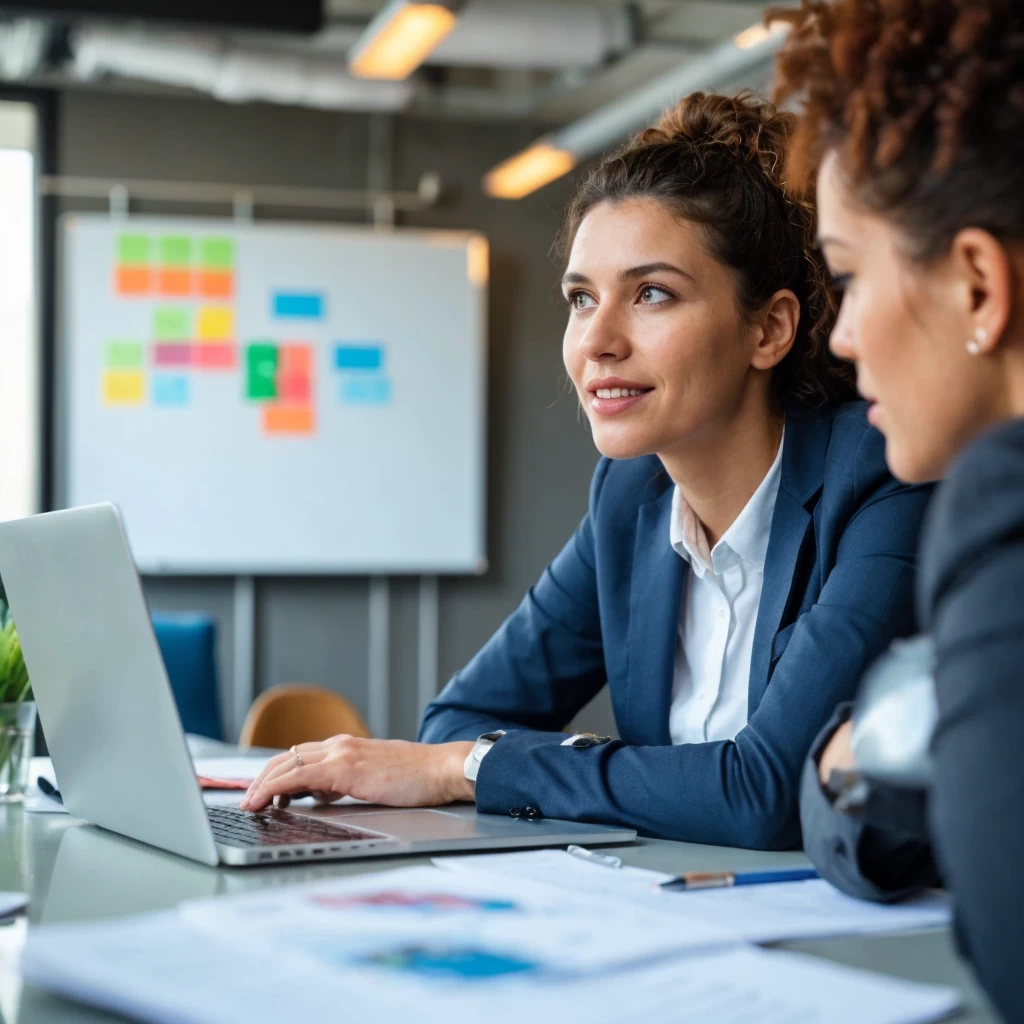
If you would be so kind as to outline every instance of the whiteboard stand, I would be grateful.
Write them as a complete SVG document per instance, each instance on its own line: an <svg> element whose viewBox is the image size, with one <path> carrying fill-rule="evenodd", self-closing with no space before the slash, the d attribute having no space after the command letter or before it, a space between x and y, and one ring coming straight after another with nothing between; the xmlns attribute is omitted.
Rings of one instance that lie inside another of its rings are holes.
<svg viewBox="0 0 1024 1024"><path fill-rule="evenodd" d="M438 691L439 638L439 583L437 575L425 575L420 577L419 594L418 638L418 666L417 689L419 720L421 721L428 705L434 700Z"/></svg>
<svg viewBox="0 0 1024 1024"><path fill-rule="evenodd" d="M368 715L371 732L376 738L388 738L390 734L390 589L389 578L385 576L371 576L369 582L368 663L368 682L369 698Z"/></svg>
<svg viewBox="0 0 1024 1024"><path fill-rule="evenodd" d="M229 739L237 741L246 715L255 695L255 582L252 576L239 576L234 579L233 600L233 683L230 699Z"/></svg>

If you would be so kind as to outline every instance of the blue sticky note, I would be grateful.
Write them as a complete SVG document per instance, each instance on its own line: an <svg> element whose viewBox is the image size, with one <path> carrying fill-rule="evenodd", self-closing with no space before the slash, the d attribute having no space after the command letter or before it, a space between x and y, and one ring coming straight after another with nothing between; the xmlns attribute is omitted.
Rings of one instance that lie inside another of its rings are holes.
<svg viewBox="0 0 1024 1024"><path fill-rule="evenodd" d="M341 385L341 401L346 404L363 405L380 405L387 404L391 399L391 383L389 378L381 375L364 376L360 375L342 377Z"/></svg>
<svg viewBox="0 0 1024 1024"><path fill-rule="evenodd" d="M338 345L335 350L335 368L342 371L361 370L379 371L383 368L384 358L383 349L378 345Z"/></svg>
<svg viewBox="0 0 1024 1024"><path fill-rule="evenodd" d="M190 382L187 375L179 374L153 374L151 391L154 404L159 406L180 407L188 405L190 397Z"/></svg>
<svg viewBox="0 0 1024 1024"><path fill-rule="evenodd" d="M324 314L324 303L323 296L318 293L300 293L278 292L273 295L273 316L283 318L323 319Z"/></svg>

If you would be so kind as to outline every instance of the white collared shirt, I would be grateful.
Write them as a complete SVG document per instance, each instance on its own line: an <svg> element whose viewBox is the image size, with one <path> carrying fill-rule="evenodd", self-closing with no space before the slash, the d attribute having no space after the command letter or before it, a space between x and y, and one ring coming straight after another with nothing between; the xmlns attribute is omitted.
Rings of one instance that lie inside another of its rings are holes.
<svg viewBox="0 0 1024 1024"><path fill-rule="evenodd" d="M749 676L755 630L772 519L781 478L783 437L776 458L764 479L731 526L710 551L703 526L676 486L672 501L670 541L674 549L691 567L677 633L672 706L669 715L669 729L673 744L731 740L747 724Z"/></svg>

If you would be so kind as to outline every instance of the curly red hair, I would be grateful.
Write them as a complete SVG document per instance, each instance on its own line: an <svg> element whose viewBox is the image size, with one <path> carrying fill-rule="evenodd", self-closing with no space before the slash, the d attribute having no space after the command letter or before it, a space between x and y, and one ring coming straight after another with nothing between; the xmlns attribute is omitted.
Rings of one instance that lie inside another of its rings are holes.
<svg viewBox="0 0 1024 1024"><path fill-rule="evenodd" d="M791 142L786 171L792 189L807 188L826 152L835 150L854 198L871 211L882 214L902 228L912 255L925 259L940 254L963 226L979 226L1002 238L1024 235L1024 191L1020 177L1024 168L1024 7L1013 0L804 0L798 9L769 12L770 19L788 22L792 28L777 61L777 100L801 99L804 108Z"/></svg>

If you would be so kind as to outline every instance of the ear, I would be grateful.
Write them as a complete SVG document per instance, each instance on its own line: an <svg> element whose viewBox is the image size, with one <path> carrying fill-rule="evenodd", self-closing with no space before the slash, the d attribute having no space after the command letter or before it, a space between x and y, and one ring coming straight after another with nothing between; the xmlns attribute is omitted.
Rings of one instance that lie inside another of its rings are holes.
<svg viewBox="0 0 1024 1024"><path fill-rule="evenodd" d="M956 294L963 307L964 321L967 326L965 338L976 338L980 353L991 353L997 348L1003 337L1011 315L1013 290L1013 272L1010 259L1003 245L989 232L976 228L968 228L960 231L954 238L949 255L951 268L960 279Z"/></svg>
<svg viewBox="0 0 1024 1024"><path fill-rule="evenodd" d="M794 293L788 288L775 293L764 306L756 321L761 335L751 356L751 364L755 369L770 370L780 363L790 351L794 343L800 316L800 304Z"/></svg>

